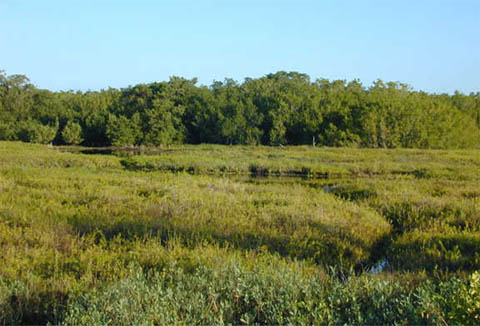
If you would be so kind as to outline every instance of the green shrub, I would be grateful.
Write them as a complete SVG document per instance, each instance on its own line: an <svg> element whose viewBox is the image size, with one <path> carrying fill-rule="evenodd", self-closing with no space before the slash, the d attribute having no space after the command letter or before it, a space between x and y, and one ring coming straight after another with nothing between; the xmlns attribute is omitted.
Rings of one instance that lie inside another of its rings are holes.
<svg viewBox="0 0 480 326"><path fill-rule="evenodd" d="M265 266L258 266L251 271L234 264L215 270L199 266L193 273L187 273L173 264L163 272L146 278L139 270L134 276L108 286L100 291L86 295L72 302L64 320L65 324L139 325L162 324L181 325L230 324L238 325L245 324L275 325L286 324L304 325L311 324L360 324L371 325L388 324L401 325L424 324L443 325L447 323L458 324L476 324L479 320L479 273L472 274L468 280L453 279L435 284L428 281L411 288L397 281L389 281L369 277L351 278L344 282L336 280L328 281L312 277L300 277L287 270L269 269Z"/></svg>
<svg viewBox="0 0 480 326"><path fill-rule="evenodd" d="M62 137L63 141L67 144L72 144L76 145L80 144L83 140L82 135L82 130L81 126L77 123L72 121L69 121L65 126L62 132Z"/></svg>
<svg viewBox="0 0 480 326"><path fill-rule="evenodd" d="M480 236L477 232L473 233L469 232L459 232L452 230L449 232L437 232L433 231L416 231L405 233L393 242L388 250L389 261L394 269L407 270L420 270L424 269L430 271L441 270L454 272L460 270L476 270L480 264Z"/></svg>
<svg viewBox="0 0 480 326"><path fill-rule="evenodd" d="M6 122L0 121L0 140L16 140L17 138L17 131L13 122Z"/></svg>
<svg viewBox="0 0 480 326"><path fill-rule="evenodd" d="M54 139L56 135L58 128L58 121L54 126L48 125L42 125L41 123L31 120L19 123L18 139L25 142L29 142L41 144L46 144L51 143Z"/></svg>

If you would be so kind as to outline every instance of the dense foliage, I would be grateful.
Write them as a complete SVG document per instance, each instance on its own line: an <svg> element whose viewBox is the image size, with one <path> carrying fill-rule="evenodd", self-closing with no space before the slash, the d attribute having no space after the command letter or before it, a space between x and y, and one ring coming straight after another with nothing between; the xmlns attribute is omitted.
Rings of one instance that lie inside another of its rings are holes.
<svg viewBox="0 0 480 326"><path fill-rule="evenodd" d="M320 79L312 82L308 75L295 72L279 72L256 79L247 78L242 84L227 78L224 82L215 82L209 87L196 85L196 81L172 76L169 81L135 85L125 88L83 92L54 92L35 88L24 75L7 75L0 70L0 140L19 140L38 143L77 144L96 146L168 145L177 143L258 144L270 145L303 144L317 144L329 146L338 146L430 148L471 148L480 145L480 93L465 95L457 92L453 95L438 95L412 90L409 86L400 83L377 81L367 88L356 80L349 82L342 80L331 81Z"/></svg>
<svg viewBox="0 0 480 326"><path fill-rule="evenodd" d="M399 281L368 277L351 277L348 281L328 280L313 276L301 276L286 268L260 263L250 271L237 264L222 266L217 269L200 267L189 273L175 265L167 267L163 273L157 273L147 278L140 272L107 287L99 293L85 295L69 307L64 325L250 325L447 325L452 324L477 325L480 321L480 273L474 273L466 280L455 278L437 283L425 281L411 290Z"/></svg>
<svg viewBox="0 0 480 326"><path fill-rule="evenodd" d="M174 145L169 149L156 149L161 155L125 157L131 150L114 155L85 155L82 148L69 146L62 148L15 142L0 142L0 317L0 324L131 325L289 324L302 325L320 324L473 325L480 323L480 150L358 149L349 148L195 145ZM76 139L75 125L71 124L69 133ZM293 174L301 177L273 177Z"/></svg>

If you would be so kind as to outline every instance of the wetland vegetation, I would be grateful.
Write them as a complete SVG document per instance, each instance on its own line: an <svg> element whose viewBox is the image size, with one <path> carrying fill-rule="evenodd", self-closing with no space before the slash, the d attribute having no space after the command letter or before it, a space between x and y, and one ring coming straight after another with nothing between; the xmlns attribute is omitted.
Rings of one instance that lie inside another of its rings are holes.
<svg viewBox="0 0 480 326"><path fill-rule="evenodd" d="M230 79L207 86L196 86L196 81L172 76L169 81L135 85L125 88L83 92L55 92L35 88L24 75L9 75L0 70L0 324L130 325L283 324L480 324L480 93L428 94L401 83L377 81L367 88L358 81L312 79L306 74L282 71L240 83Z"/></svg>
<svg viewBox="0 0 480 326"><path fill-rule="evenodd" d="M308 146L269 147L265 146L175 145L150 153L147 147L141 153L106 151L92 155L88 148L76 150L17 142L0 142L0 324L133 325L198 324L478 324L480 319L480 153L478 149L458 150L325 148Z"/></svg>
<svg viewBox="0 0 480 326"><path fill-rule="evenodd" d="M216 81L209 86L198 85L196 80L172 76L168 81L134 85L125 88L83 92L55 92L36 88L25 75L8 75L0 69L0 140L18 140L35 143L78 144L89 146L168 146L172 144L197 144L201 143L239 145L310 145L379 148L432 148L441 149L474 148L480 146L480 93L429 94L402 83L378 80L367 87L359 81L317 79L312 81L307 74L281 71L258 78L247 78L241 83L228 78L223 81Z"/></svg>

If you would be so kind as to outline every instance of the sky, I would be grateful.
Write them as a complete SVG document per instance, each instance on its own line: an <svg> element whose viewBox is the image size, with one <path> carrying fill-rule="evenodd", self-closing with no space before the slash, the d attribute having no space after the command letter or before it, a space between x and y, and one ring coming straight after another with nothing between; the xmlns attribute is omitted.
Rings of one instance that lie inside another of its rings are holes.
<svg viewBox="0 0 480 326"><path fill-rule="evenodd" d="M367 86L377 79L407 83L415 89L435 93L452 93L456 90L467 93L480 91L480 0L290 0L223 1L185 0L168 1L126 0L30 0L0 0L0 70L5 70L7 74L26 74L36 87L54 90L98 90L110 87L121 88L136 84L168 80L169 76L197 77L200 84L209 85L215 80L223 80L228 77L241 82L247 77L256 78L278 71L295 71L308 74L314 80L318 78L354 80L358 79Z"/></svg>

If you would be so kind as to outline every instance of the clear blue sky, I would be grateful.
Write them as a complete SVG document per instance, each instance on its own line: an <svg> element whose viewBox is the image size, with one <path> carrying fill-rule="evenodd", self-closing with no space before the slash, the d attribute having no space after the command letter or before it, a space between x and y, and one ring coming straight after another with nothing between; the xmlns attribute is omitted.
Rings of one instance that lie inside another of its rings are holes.
<svg viewBox="0 0 480 326"><path fill-rule="evenodd" d="M480 0L343 0L210 1L80 0L51 1L47 0L0 0L0 69L6 70L7 74L26 74L36 86L53 90L95 90L111 86L119 88L140 83L168 80L169 76L198 77L200 83L210 85L213 80L223 80L226 76L241 81L246 77L257 77L280 70L304 72L313 78L344 79L351 80L357 78L367 85L377 78L408 83L416 89L439 93L459 90L466 93L480 91Z"/></svg>

